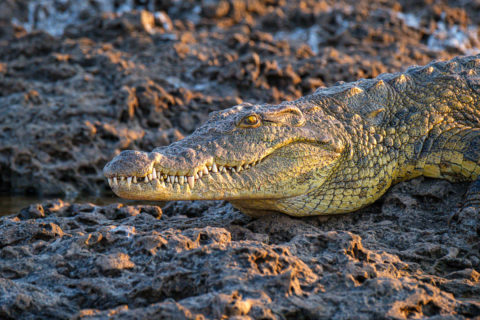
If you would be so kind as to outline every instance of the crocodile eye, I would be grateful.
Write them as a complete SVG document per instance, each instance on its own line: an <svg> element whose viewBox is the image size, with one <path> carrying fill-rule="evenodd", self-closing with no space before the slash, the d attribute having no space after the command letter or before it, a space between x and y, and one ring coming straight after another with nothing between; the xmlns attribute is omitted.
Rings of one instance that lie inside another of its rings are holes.
<svg viewBox="0 0 480 320"><path fill-rule="evenodd" d="M242 127L258 127L260 124L260 120L258 116L254 114L252 114L245 117L241 120L240 125Z"/></svg>

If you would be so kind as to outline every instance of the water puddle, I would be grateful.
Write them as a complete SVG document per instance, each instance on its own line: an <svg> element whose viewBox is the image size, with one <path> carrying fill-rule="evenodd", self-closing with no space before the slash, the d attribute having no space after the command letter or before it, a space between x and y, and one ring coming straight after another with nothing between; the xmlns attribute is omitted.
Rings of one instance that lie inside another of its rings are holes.
<svg viewBox="0 0 480 320"><path fill-rule="evenodd" d="M147 205L162 205L166 202L139 201L122 199L113 195L109 197L108 196L100 197L80 197L72 199L62 199L58 197L41 197L17 195L0 195L0 216L18 213L22 209L34 204L41 203L48 200L60 199L65 202L74 203L91 203L97 205L102 206L114 203L122 203L128 205L142 204Z"/></svg>

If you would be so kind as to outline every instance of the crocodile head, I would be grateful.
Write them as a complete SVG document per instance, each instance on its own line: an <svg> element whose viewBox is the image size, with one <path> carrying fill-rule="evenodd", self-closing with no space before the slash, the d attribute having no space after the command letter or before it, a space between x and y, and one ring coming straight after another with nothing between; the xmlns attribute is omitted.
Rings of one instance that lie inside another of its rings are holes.
<svg viewBox="0 0 480 320"><path fill-rule="evenodd" d="M310 120L306 120L306 111L287 103L277 105L257 105L243 104L221 111L212 113L208 121L189 136L168 146L156 148L151 152L123 151L105 166L104 172L114 192L121 197L131 199L160 200L214 200L218 199L231 200L234 205L244 211L252 211L256 206L263 211L276 210L274 204L268 205L271 200L298 196L320 186L331 173L345 149L346 144L339 131L340 124L332 117L323 114L307 115Z"/></svg>

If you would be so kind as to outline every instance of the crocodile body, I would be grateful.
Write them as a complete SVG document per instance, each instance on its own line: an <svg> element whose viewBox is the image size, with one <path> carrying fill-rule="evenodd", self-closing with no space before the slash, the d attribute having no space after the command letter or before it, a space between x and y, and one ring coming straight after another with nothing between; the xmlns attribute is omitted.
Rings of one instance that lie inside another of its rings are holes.
<svg viewBox="0 0 480 320"><path fill-rule="evenodd" d="M114 192L119 196L132 199L177 200L225 199L247 214L257 216L273 211L278 211L295 216L302 216L351 212L374 202L394 183L420 176L448 179L452 181L475 181L480 174L480 56L460 57L444 62L434 62L422 67L412 67L401 73L383 74L374 79L364 79L351 83L344 83L328 88L319 88L315 93L291 102L284 102L278 105L259 105L243 104L212 114L207 122L186 138L165 147L156 148L152 152L124 151L105 166L104 172Z"/></svg>

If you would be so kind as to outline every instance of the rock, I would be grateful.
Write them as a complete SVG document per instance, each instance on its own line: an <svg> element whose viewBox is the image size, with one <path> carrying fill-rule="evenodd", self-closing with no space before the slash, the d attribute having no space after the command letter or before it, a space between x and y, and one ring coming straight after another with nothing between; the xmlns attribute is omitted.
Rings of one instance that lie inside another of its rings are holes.
<svg viewBox="0 0 480 320"><path fill-rule="evenodd" d="M31 205L27 208L23 209L19 214L19 218L23 220L30 219L42 218L46 216L45 215L43 207L39 204L34 204L36 205Z"/></svg>
<svg viewBox="0 0 480 320"><path fill-rule="evenodd" d="M117 253L115 254L110 254L106 256L101 256L95 260L96 265L105 273L122 270L123 269L129 269L134 268L135 264L131 261L129 255L122 253Z"/></svg>

